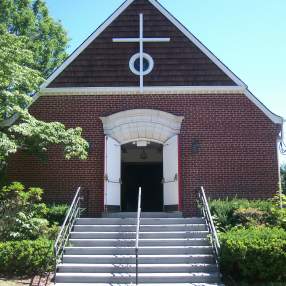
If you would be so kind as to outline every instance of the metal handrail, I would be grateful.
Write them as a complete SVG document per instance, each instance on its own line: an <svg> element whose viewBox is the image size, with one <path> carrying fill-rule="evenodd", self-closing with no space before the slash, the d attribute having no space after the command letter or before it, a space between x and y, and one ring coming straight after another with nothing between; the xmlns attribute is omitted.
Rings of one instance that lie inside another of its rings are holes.
<svg viewBox="0 0 286 286"><path fill-rule="evenodd" d="M138 261L139 243L139 237L140 229L141 211L141 187L139 187L138 200L137 218L136 236L135 247L136 266L136 285L138 285Z"/></svg>
<svg viewBox="0 0 286 286"><path fill-rule="evenodd" d="M69 238L70 233L74 225L75 221L79 216L80 218L81 208L81 188L80 186L77 190L71 205L68 211L64 221L61 227L61 229L54 244L55 267L55 269L54 267L56 273L56 267L58 263L62 260L64 249Z"/></svg>
<svg viewBox="0 0 286 286"><path fill-rule="evenodd" d="M208 228L211 235L211 240L213 251L214 252L217 265L219 266L220 246L216 228L214 224L212 216L210 210L209 206L205 193L204 187L201 187L199 194L199 198L202 204L202 209L203 215L207 223Z"/></svg>

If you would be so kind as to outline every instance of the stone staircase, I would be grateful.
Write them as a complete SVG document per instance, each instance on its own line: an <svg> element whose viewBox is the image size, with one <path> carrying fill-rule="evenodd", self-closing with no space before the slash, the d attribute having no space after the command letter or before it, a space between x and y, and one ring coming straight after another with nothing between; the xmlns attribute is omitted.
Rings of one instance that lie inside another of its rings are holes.
<svg viewBox="0 0 286 286"><path fill-rule="evenodd" d="M173 213L142 213L139 246L139 285L198 285L207 285L211 286L220 285L220 276L213 255L211 246L207 237L208 233L204 220L200 218L183 218L179 212ZM102 218L78 218L70 237L68 245L65 249L62 264L57 265L57 272L55 280L57 286L78 285L135 285L135 253L134 249L135 241L136 222L135 213L114 213Z"/></svg>

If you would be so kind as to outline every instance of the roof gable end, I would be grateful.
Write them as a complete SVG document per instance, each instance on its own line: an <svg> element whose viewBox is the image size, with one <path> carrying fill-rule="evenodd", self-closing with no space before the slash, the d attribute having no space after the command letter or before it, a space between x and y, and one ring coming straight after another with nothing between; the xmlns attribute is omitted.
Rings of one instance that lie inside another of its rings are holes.
<svg viewBox="0 0 286 286"><path fill-rule="evenodd" d="M225 74L225 78L229 78L228 82L233 81L233 83L229 84L221 84L223 85L235 85L243 87L247 86L213 54L191 33L173 16L160 4L155 0L126 0L120 7L81 45L73 52L70 56L43 84L40 88L58 87L60 86L52 86L54 80L62 74L98 37L120 16L121 16L132 3L136 4L137 3L143 2L146 4L150 4L158 11L186 37L196 48L209 59L212 64L218 68L222 75ZM177 85L191 86L200 84L186 82L185 84L179 84ZM213 83L209 85L221 85L216 83ZM178 84L173 84L171 85L175 86ZM162 84L163 87L166 84ZM201 84L203 85L207 85L209 84Z"/></svg>

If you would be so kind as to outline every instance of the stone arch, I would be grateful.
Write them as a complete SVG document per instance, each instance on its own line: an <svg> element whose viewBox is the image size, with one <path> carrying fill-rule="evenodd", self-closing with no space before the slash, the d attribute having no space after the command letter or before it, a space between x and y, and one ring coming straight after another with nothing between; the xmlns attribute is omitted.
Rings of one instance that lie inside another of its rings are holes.
<svg viewBox="0 0 286 286"><path fill-rule="evenodd" d="M184 117L171 114L163 111L150 109L134 109L120 112L104 117L99 118L102 120L105 135L109 136L117 140L121 145L129 142L143 140L152 141L163 144L172 137L180 133L181 125Z"/></svg>

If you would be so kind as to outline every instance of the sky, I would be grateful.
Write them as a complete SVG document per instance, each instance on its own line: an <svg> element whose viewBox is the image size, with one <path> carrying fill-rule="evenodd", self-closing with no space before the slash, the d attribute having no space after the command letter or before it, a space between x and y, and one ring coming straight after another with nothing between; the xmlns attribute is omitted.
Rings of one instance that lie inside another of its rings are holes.
<svg viewBox="0 0 286 286"><path fill-rule="evenodd" d="M286 0L280 0L175 0L160 0L158 1L182 23L227 66L248 85L250 91L272 111L286 119ZM70 53L75 49L125 1L122 0L46 0L49 9L52 16L61 22L68 33L70 40L68 51ZM281 161L286 162L286 156L281 157Z"/></svg>

